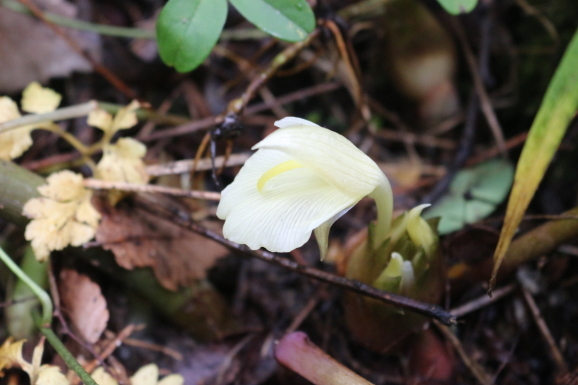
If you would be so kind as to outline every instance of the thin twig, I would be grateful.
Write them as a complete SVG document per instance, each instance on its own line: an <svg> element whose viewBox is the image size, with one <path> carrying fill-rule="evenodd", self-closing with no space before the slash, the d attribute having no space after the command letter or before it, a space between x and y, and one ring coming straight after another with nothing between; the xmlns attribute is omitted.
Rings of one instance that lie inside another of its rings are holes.
<svg viewBox="0 0 578 385"><path fill-rule="evenodd" d="M456 308L450 310L450 313L456 317L461 317L465 315L480 309L512 293L518 286L515 282L506 286L500 288L494 291L492 297L485 294L478 298L468 302Z"/></svg>
<svg viewBox="0 0 578 385"><path fill-rule="evenodd" d="M309 88L300 90L296 92L287 94L277 98L275 104L267 103L261 103L249 106L245 110L245 116L249 116L270 109L274 106L288 104L312 96L333 91L341 87L339 83L334 82L325 84L313 86ZM184 135L210 128L223 122L222 118L218 116L211 116L180 125L176 127L155 132L147 136L139 139L143 141L151 141L163 138L167 138Z"/></svg>
<svg viewBox="0 0 578 385"><path fill-rule="evenodd" d="M194 159L184 160L166 163L164 164L151 165L146 167L146 171L149 176L157 176L187 173L191 171L194 163ZM248 153L242 153L240 154L234 154L229 157L226 162L226 166L229 167L243 165L250 156ZM197 164L196 171L206 171L212 169L211 160L209 159L201 159ZM224 165L225 161L225 156L220 156L215 158L215 167L220 167Z"/></svg>
<svg viewBox="0 0 578 385"><path fill-rule="evenodd" d="M313 295L303 307L284 332L284 335L291 333L297 330L302 323L316 307L325 291L326 291L326 286L321 284L317 289Z"/></svg>
<svg viewBox="0 0 578 385"><path fill-rule="evenodd" d="M309 278L328 283L334 286L355 292L362 295L423 315L429 318L434 318L447 325L456 323L455 317L437 305L424 303L405 297L383 291L355 280L352 280L306 266L301 265L293 261L264 250L251 250L246 246L230 241L190 220L173 214L171 208L163 207L157 201L153 204L143 204L143 209L162 217L170 217L171 221L179 226L199 234L216 242L245 257L256 258L261 260L301 274ZM144 200L148 199L144 196L140 197Z"/></svg>
<svg viewBox="0 0 578 385"><path fill-rule="evenodd" d="M434 323L436 326L442 333L452 344L454 348L464 363L480 383L484 385L490 385L494 384L492 377L476 362L468 356L463 347L460 341L450 329L446 326L439 323L434 320Z"/></svg>
<svg viewBox="0 0 578 385"><path fill-rule="evenodd" d="M189 191L175 188L153 185L144 185L122 182L113 182L94 179L84 179L84 186L87 188L101 190L101 189L106 190L112 189L122 191L153 193L157 193L175 196L186 197L196 199L219 201L221 196L220 193L207 191Z"/></svg>
<svg viewBox="0 0 578 385"><path fill-rule="evenodd" d="M240 97L233 100L229 103L227 108L220 117L224 120L227 115L240 115L249 102L254 96L258 89L259 89L284 65L291 60L305 47L309 45L311 41L319 35L320 30L316 29L307 36L303 41L291 44L280 53L275 56L268 67L257 75L253 79L244 92Z"/></svg>
<svg viewBox="0 0 578 385"><path fill-rule="evenodd" d="M455 157L447 167L447 172L426 195L422 198L421 202L431 204L435 202L446 192L459 169L464 165L473 147L477 122L478 110L478 99L475 94L472 93L461 139Z"/></svg>
<svg viewBox="0 0 578 385"><path fill-rule="evenodd" d="M562 373L566 373L568 369L563 356L558 347L545 321L542 316L540 311L531 294L523 285L520 285L523 297L526 304L530 310L536 324L549 349L550 353L558 372Z"/></svg>
<svg viewBox="0 0 578 385"><path fill-rule="evenodd" d="M480 101L481 109L492 132L498 148L503 156L507 156L507 149L501 127L492 106L490 98L483 83L483 81L480 75L478 63L476 63L475 57L469 44L462 28L453 16L447 18L457 37L461 47L464 52L465 56L474 84L475 89Z"/></svg>
<svg viewBox="0 0 578 385"><path fill-rule="evenodd" d="M95 101L90 101L85 103L63 108L61 108L51 112L40 114L34 114L26 115L20 118L14 119L0 124L0 133L23 126L68 119L83 117L87 115L98 107L98 103Z"/></svg>

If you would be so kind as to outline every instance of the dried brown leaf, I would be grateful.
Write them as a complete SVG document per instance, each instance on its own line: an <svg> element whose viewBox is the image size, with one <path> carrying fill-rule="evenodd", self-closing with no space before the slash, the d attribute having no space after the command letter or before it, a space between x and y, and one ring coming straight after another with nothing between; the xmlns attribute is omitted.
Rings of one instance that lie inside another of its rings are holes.
<svg viewBox="0 0 578 385"><path fill-rule="evenodd" d="M33 81L45 82L52 77L66 77L73 71L91 72L93 67L80 54L75 52L63 39L58 36L43 22L33 17L15 12L5 7L0 7L0 69L0 91L5 92L14 92L22 90L26 85ZM96 59L100 57L100 39L98 34L67 29L66 33ZM56 14L74 19L76 15L76 6L64 0L39 0L34 2L43 9Z"/></svg>
<svg viewBox="0 0 578 385"><path fill-rule="evenodd" d="M97 342L100 336L105 329L109 318L109 314L106 301L101 292L100 287L86 276L70 269L63 269L60 275L59 293L63 310L70 320L73 328L85 341L93 344Z"/></svg>
<svg viewBox="0 0 578 385"><path fill-rule="evenodd" d="M225 248L199 235L186 231L169 221L157 217L149 213L129 199L125 199L113 208L103 202L99 202L98 208L103 216L96 235L97 240L104 248L112 251L118 264L127 269L132 269L136 267L152 267L157 278L164 287L170 290L176 290L206 276L206 270L212 266L216 260L228 253Z"/></svg>
<svg viewBox="0 0 578 385"><path fill-rule="evenodd" d="M95 230L98 225L99 214L92 206L91 202L92 192L83 187L82 176L69 171L65 170L51 175L47 179L47 184L37 188L42 197L29 200L23 207L23 215L33 219L26 227L25 235L26 239L31 241L36 257L40 261L46 260L52 250L60 250L69 245L79 246L87 242L94 236Z"/></svg>

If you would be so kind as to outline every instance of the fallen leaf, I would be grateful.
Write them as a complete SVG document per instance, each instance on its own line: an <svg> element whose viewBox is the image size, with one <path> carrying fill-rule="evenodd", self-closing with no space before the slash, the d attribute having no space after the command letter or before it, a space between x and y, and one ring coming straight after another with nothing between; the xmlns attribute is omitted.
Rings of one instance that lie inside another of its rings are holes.
<svg viewBox="0 0 578 385"><path fill-rule="evenodd" d="M14 341L9 337L0 348L0 371L14 367L19 367L29 375L30 379L30 383L34 385L69 385L69 382L64 375L60 371L59 367L47 364L40 366L40 364L44 349L44 343L40 342L34 349L32 362L31 363L23 359L22 354L22 348L25 340Z"/></svg>
<svg viewBox="0 0 578 385"><path fill-rule="evenodd" d="M131 138L121 138L115 144L105 146L103 157L97 165L95 177L102 180L124 182L140 184L146 184L150 178L146 172L144 163L142 159L146 152L146 147L141 143Z"/></svg>
<svg viewBox="0 0 578 385"><path fill-rule="evenodd" d="M24 126L0 133L0 159L9 160L18 157L28 149L32 144L31 131L37 128L40 128L52 122L44 122L36 124ZM24 89L21 105L24 111L35 113L42 113L54 111L60 103L61 95L48 88L43 88L38 82L33 82ZM0 97L0 123L10 121L22 117L17 105L10 97Z"/></svg>
<svg viewBox="0 0 578 385"><path fill-rule="evenodd" d="M30 199L24 206L23 215L33 219L26 227L25 238L31 241L36 257L40 261L46 260L52 250L60 250L69 245L80 246L93 238L100 216L91 203L92 192L83 187L83 179L81 175L66 170L51 175L47 179L47 185L40 186L38 190L43 197Z"/></svg>
<svg viewBox="0 0 578 385"><path fill-rule="evenodd" d="M24 90L22 95L21 106L22 110L27 112L39 114L54 111L58 106L62 98L60 94L49 88L44 88L37 82L31 82Z"/></svg>
<svg viewBox="0 0 578 385"><path fill-rule="evenodd" d="M62 308L70 320L73 328L84 340L92 344L96 343L107 326L109 315L106 301L101 292L101 288L87 276L79 273L71 269L63 269L60 275L59 290Z"/></svg>
<svg viewBox="0 0 578 385"><path fill-rule="evenodd" d="M22 347L25 341L25 340L14 341L12 338L8 338L0 347L0 371L11 368L15 366L29 365L22 357Z"/></svg>
<svg viewBox="0 0 578 385"><path fill-rule="evenodd" d="M53 77L67 77L72 71L92 72L92 67L81 55L77 53L61 38L41 21L31 16L12 11L3 5L0 9L0 66L0 88L2 92L17 92L21 90L32 81L44 82ZM98 34L67 29L66 33L98 61L100 54L100 38ZM64 0L38 0L34 3L46 11L74 19L77 13L76 6Z"/></svg>
<svg viewBox="0 0 578 385"><path fill-rule="evenodd" d="M118 110L114 117L107 112L101 109L97 109L91 112L88 116L88 125L99 128L109 135L111 136L115 133L120 130L131 128L138 123L135 111L140 107L139 101L133 100L130 104Z"/></svg>
<svg viewBox="0 0 578 385"><path fill-rule="evenodd" d="M0 159L8 160L13 159L18 157L32 145L32 140L30 133L34 127L32 126L23 126L0 134ZM7 97L0 97L0 123L16 119L21 116L16 103Z"/></svg>
<svg viewBox="0 0 578 385"><path fill-rule="evenodd" d="M102 385L118 385L118 381L108 373L107 373L103 367L97 367L91 374L91 376L95 381L97 384Z"/></svg>
<svg viewBox="0 0 578 385"><path fill-rule="evenodd" d="M151 267L160 283L169 290L176 290L206 276L206 270L212 266L216 260L228 253L225 248L199 235L185 230L169 221L160 218L149 213L141 206L129 198L122 201L113 208L100 200L97 207L103 216L95 238L104 248L113 252L116 260L119 265L129 270L138 267ZM210 227L212 223L208 222L203 225Z"/></svg>
<svg viewBox="0 0 578 385"><path fill-rule="evenodd" d="M136 373L130 378L132 385L156 385L158 381L159 370L156 364L149 364L138 369Z"/></svg>
<svg viewBox="0 0 578 385"><path fill-rule="evenodd" d="M137 371L130 379L131 385L184 385L184 379L182 375L178 374L172 374L165 376L162 380L158 381L159 369L157 365L153 363L140 367ZM117 381L101 367L97 367L91 375L96 382L100 385L118 385L118 381Z"/></svg>
<svg viewBox="0 0 578 385"><path fill-rule="evenodd" d="M142 159L146 153L146 149L145 145L138 141L131 138L121 138L114 144L105 145L103 152L103 156L97 165L96 170L95 177L104 181L124 182L138 184L145 184L149 181L149 177L146 171L144 163ZM108 191L109 201L113 206L125 196L129 194L125 192L113 190Z"/></svg>
<svg viewBox="0 0 578 385"><path fill-rule="evenodd" d="M70 383L67 379L65 375L61 373L59 367L51 365L44 365L40 367L38 372L36 381L35 381L34 385L69 385Z"/></svg>

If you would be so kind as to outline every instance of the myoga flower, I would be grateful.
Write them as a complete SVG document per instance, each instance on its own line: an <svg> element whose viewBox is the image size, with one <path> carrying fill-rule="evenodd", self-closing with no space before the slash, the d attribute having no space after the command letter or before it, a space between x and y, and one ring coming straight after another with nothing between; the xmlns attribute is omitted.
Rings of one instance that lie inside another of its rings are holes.
<svg viewBox="0 0 578 385"><path fill-rule="evenodd" d="M344 137L309 121L294 117L287 117L275 123L279 129L254 146L258 151L249 158L232 184L223 190L217 213L218 218L226 220L223 231L225 237L235 242L248 245L252 250L262 247L275 252L288 252L303 245L314 231L323 258L327 250L328 235L331 225L366 195L375 199L378 210L375 242L377 246L384 241L390 227L392 208L392 194L389 182L377 164Z"/></svg>

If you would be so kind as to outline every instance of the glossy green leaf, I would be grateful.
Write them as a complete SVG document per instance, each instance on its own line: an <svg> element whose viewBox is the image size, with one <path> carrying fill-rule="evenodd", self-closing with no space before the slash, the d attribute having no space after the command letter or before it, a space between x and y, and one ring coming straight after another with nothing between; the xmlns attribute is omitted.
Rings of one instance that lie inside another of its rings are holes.
<svg viewBox="0 0 578 385"><path fill-rule="evenodd" d="M227 0L169 0L161 12L156 25L157 39L160 57L167 65L172 66L179 72L188 72L199 66L207 57L217 42L224 25L227 14Z"/></svg>
<svg viewBox="0 0 578 385"><path fill-rule="evenodd" d="M578 31L576 31L549 85L536 117L532 125L517 166L513 187L509 199L504 223L494 256L494 268L490 284L490 291L495 283L495 276L511 242L513 236L534 194L566 131L578 108Z"/></svg>
<svg viewBox="0 0 578 385"><path fill-rule="evenodd" d="M312 32L315 27L315 18L312 10L306 0L229 0L244 17L264 31L280 39L293 42L304 40L308 34Z"/></svg>
<svg viewBox="0 0 578 385"><path fill-rule="evenodd" d="M437 0L440 4L447 12L451 14L456 15L469 12L473 10L477 4L479 0Z"/></svg>
<svg viewBox="0 0 578 385"><path fill-rule="evenodd" d="M451 184L448 194L424 213L424 218L441 217L438 227L439 235L447 234L461 229L468 224L472 224L489 216L505 198L512 184L514 170L512 165L507 161L495 159L457 173Z"/></svg>

